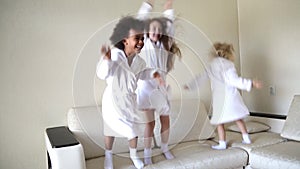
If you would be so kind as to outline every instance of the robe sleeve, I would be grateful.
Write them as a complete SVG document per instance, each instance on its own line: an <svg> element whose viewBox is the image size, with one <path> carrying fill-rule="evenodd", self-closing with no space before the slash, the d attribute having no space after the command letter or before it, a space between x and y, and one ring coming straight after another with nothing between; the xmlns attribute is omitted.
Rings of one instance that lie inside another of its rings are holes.
<svg viewBox="0 0 300 169"><path fill-rule="evenodd" d="M252 81L249 79L243 78L238 76L236 72L236 70L233 66L233 68L229 68L224 74L224 77L225 83L235 87L239 89L249 91L247 92L251 91L252 85Z"/></svg>
<svg viewBox="0 0 300 169"><path fill-rule="evenodd" d="M151 12L152 8L152 7L149 3L145 2L143 2L138 12L138 14L136 18L142 20L150 19L149 18L149 13Z"/></svg>
<svg viewBox="0 0 300 169"><path fill-rule="evenodd" d="M107 80L105 79L109 77L109 76L113 75L114 71L113 72L116 63L110 60L107 60L103 59L98 62L97 67L96 73L97 77L103 80Z"/></svg>

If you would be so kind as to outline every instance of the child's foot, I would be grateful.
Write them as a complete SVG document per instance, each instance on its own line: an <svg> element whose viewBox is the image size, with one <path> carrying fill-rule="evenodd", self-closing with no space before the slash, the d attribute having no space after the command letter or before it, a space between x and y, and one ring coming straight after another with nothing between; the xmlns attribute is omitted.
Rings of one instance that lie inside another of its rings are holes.
<svg viewBox="0 0 300 169"><path fill-rule="evenodd" d="M139 159L137 155L137 151L136 148L129 148L130 150L130 157L134 165L137 169L142 169L144 167L144 163Z"/></svg>
<svg viewBox="0 0 300 169"><path fill-rule="evenodd" d="M167 160L170 160L175 158L173 154L169 151L165 151L167 152L164 152L164 155Z"/></svg>
<svg viewBox="0 0 300 169"><path fill-rule="evenodd" d="M165 158L168 160L174 159L175 158L171 152L170 152L168 148L168 144L166 143L161 143L161 150L164 154Z"/></svg>
<svg viewBox="0 0 300 169"><path fill-rule="evenodd" d="M136 157L130 157L134 165L137 169L142 169L144 167L144 163L139 159Z"/></svg>
<svg viewBox="0 0 300 169"><path fill-rule="evenodd" d="M223 150L227 148L226 143L225 141L219 141L219 144L217 145L212 146L213 149L219 150Z"/></svg>
<svg viewBox="0 0 300 169"><path fill-rule="evenodd" d="M245 133L247 134L242 134L243 139L242 143L245 144L251 144L251 140L250 139L249 134Z"/></svg>
<svg viewBox="0 0 300 169"><path fill-rule="evenodd" d="M145 148L144 151L144 161L145 165L148 165L153 164L152 161L151 157L152 153L152 152L151 148Z"/></svg>
<svg viewBox="0 0 300 169"><path fill-rule="evenodd" d="M105 153L104 168L105 169L113 169L113 162L112 151L110 150L106 150Z"/></svg>

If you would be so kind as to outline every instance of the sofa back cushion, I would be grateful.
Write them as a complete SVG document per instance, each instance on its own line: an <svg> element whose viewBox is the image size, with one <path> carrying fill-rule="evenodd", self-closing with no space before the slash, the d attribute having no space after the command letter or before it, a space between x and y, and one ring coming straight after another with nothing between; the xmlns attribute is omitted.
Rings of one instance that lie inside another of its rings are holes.
<svg viewBox="0 0 300 169"><path fill-rule="evenodd" d="M172 100L171 102L170 129L170 133L169 144L177 144L181 142L193 141L198 140L203 140L215 137L215 128L210 123L208 116L207 111L203 103L200 99L179 99L177 100ZM160 123L158 120L156 123L155 131L154 131L156 143L160 146L161 137L160 136Z"/></svg>
<svg viewBox="0 0 300 169"><path fill-rule="evenodd" d="M300 119L300 95L295 95L292 102L291 103L287 117L283 129L281 133L281 136L285 138L294 140L299 141L300 141L300 127L299 123Z"/></svg>
<svg viewBox="0 0 300 169"><path fill-rule="evenodd" d="M68 127L77 139L82 145L84 150L85 158L88 159L98 157L104 155L104 139L103 128L102 109L101 107L93 106L89 106L87 107L79 107L71 108L68 113ZM113 149L113 153L121 153L129 151L128 144L128 138L115 138ZM143 149L143 140L139 138L138 149Z"/></svg>

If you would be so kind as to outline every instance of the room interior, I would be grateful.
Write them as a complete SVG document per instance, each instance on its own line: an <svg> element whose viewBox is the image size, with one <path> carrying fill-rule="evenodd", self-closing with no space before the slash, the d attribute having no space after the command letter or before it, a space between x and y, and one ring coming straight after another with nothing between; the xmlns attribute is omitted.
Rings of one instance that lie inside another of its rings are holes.
<svg viewBox="0 0 300 169"><path fill-rule="evenodd" d="M105 83L95 78L94 72L99 52L94 50L101 43L97 41L97 37L101 38L99 30L108 29L111 22L124 15L135 14L141 3L141 0L107 1L98 1L94 0L84 1L75 0L51 1L28 0L22 1L12 0L14 1L5 0L0 2L0 12L1 32L0 46L1 82L0 131L2 136L0 140L1 151L0 158L0 168L20 168L24 169L41 168L46 168L47 164L44 134L45 129L49 127L66 125L68 108L76 106L89 106L101 103L101 93ZM281 1L277 0L209 0L196 0L182 1L176 0L174 6L177 15L197 28L211 42L219 41L232 43L235 49L236 55L235 65L239 74L245 77L261 79L264 84L264 88L260 90L254 90L250 93L242 92L243 99L251 112L256 112L279 115L286 115L294 95L300 93L299 63L298 48L300 44L300 1L296 0ZM190 93L185 93L179 90L184 81L203 70L197 57L184 44L183 60L177 61L169 83L174 83L173 97L199 97ZM199 93L206 107L210 107L210 93L208 83ZM188 77L179 70L182 65L189 67L192 73ZM162 8L163 1L157 0L155 11L160 12ZM184 30L179 27L180 33L184 35Z"/></svg>

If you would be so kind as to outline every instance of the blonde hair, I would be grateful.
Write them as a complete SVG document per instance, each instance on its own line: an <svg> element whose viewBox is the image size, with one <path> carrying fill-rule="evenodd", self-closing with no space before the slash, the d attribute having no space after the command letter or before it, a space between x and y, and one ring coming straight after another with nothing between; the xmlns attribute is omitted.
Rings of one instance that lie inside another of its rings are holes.
<svg viewBox="0 0 300 169"><path fill-rule="evenodd" d="M217 42L213 44L214 48L214 52L213 50L214 56L218 57L222 57L228 60L233 61L234 61L234 49L232 44Z"/></svg>

